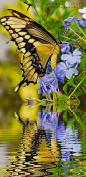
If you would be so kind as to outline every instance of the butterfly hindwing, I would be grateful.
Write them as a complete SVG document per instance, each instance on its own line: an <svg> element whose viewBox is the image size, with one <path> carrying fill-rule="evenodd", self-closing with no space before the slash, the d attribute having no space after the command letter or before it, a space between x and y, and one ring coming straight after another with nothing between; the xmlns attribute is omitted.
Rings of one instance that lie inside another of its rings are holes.
<svg viewBox="0 0 86 177"><path fill-rule="evenodd" d="M9 10L13 15L14 16L10 16L2 17L0 20L5 29L8 31L12 39L15 43L20 51L24 54L23 58L20 63L21 63L21 68L23 71L23 79L16 88L15 91L17 91L20 87L21 85L25 83L27 86L29 83L33 83L35 84L37 83L38 77L43 76L45 73L46 66L48 61L50 57L53 53L55 49L56 45L56 41L52 35L44 28L36 22L32 20L32 19L17 11L10 9Z"/></svg>

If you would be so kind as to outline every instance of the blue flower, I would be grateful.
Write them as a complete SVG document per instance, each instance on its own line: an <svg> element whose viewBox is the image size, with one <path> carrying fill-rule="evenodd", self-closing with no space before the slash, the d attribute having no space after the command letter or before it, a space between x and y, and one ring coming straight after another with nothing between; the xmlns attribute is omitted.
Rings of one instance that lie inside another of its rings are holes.
<svg viewBox="0 0 86 177"><path fill-rule="evenodd" d="M75 22L79 20L75 17L70 17L66 19L63 21L64 26L67 27L69 26L69 22L70 24L73 20Z"/></svg>
<svg viewBox="0 0 86 177"><path fill-rule="evenodd" d="M48 80L49 75L47 74L45 74L44 78L43 76L41 80L41 77L39 80L40 86L38 88L38 93L43 94L44 96L44 91L47 95L52 91L54 91L55 93L56 90L52 84L50 83L46 83Z"/></svg>
<svg viewBox="0 0 86 177"><path fill-rule="evenodd" d="M69 26L69 23L71 23L74 17L70 17L66 19L63 21L64 26L67 27Z"/></svg>
<svg viewBox="0 0 86 177"><path fill-rule="evenodd" d="M85 19L86 19L86 7L83 7L83 9L79 9L78 12L83 13L82 17Z"/></svg>
<svg viewBox="0 0 86 177"><path fill-rule="evenodd" d="M53 72L49 75L47 75L47 82L49 82L53 85L56 90L58 89L58 81L61 81L59 82L64 83L64 79L63 76L58 73L57 66L53 69Z"/></svg>
<svg viewBox="0 0 86 177"><path fill-rule="evenodd" d="M64 52L68 53L70 50L70 48L69 43L64 41L61 46L61 52L63 53Z"/></svg>
<svg viewBox="0 0 86 177"><path fill-rule="evenodd" d="M42 82L46 83L47 81L48 74L45 74L41 79L40 77L38 81L41 85Z"/></svg>
<svg viewBox="0 0 86 177"><path fill-rule="evenodd" d="M44 93L42 92L46 91L46 93L50 93L50 90L54 91L58 90L58 81L61 81L59 82L64 83L64 79L62 75L60 75L57 71L57 66L52 70L54 71L50 74L45 74L45 76L39 79L39 83L41 84L38 89L39 94L40 93ZM49 66L50 68L50 64L49 62ZM45 83L48 82L50 83Z"/></svg>
<svg viewBox="0 0 86 177"><path fill-rule="evenodd" d="M47 83L41 82L41 84L38 88L38 92L39 94L43 94L44 96L44 91L47 95L51 92L52 88L52 87L50 83Z"/></svg>
<svg viewBox="0 0 86 177"><path fill-rule="evenodd" d="M83 18L82 18L78 20L79 24L85 27L86 25L85 19Z"/></svg>
<svg viewBox="0 0 86 177"><path fill-rule="evenodd" d="M86 21L85 23L86 16L86 12L85 15L82 16L85 16L84 18L79 19L75 17L70 17L66 19L63 21L64 25L66 28L63 33L65 35L69 28L74 34L75 32L75 36L76 35L80 38L82 37L72 29L69 25L70 22L71 24L72 20L81 32L82 32L82 31L78 25L77 22L81 25L85 27L86 25ZM85 10L86 10L86 9L85 8Z"/></svg>
<svg viewBox="0 0 86 177"><path fill-rule="evenodd" d="M66 27L63 33L63 35L67 35L66 34L69 28L68 26L67 29Z"/></svg>
<svg viewBox="0 0 86 177"><path fill-rule="evenodd" d="M81 61L81 59L80 59L82 56L82 52L78 50L80 49L76 48L73 52L74 53L69 52L68 54L62 54L61 56L61 60L66 61L68 61L66 62L72 65L76 63L78 63L78 65Z"/></svg>
<svg viewBox="0 0 86 177"><path fill-rule="evenodd" d="M66 7L68 7L72 4L70 2L66 1L65 4Z"/></svg>
<svg viewBox="0 0 86 177"><path fill-rule="evenodd" d="M51 130L52 133L52 131L56 133L56 130L58 126L58 122L59 114L60 113L54 112L51 114L52 113L48 111L44 112L46 111L44 110L40 112L38 112L38 116L40 119L40 124L39 125L43 127L43 129L46 131L47 137Z"/></svg>
<svg viewBox="0 0 86 177"><path fill-rule="evenodd" d="M67 62L63 63L65 62L60 62L57 66L57 70L60 76L61 75L64 79L65 77L69 79L70 79L73 73L75 73L75 75L78 75L78 70L76 68L72 67L74 65L69 65Z"/></svg>

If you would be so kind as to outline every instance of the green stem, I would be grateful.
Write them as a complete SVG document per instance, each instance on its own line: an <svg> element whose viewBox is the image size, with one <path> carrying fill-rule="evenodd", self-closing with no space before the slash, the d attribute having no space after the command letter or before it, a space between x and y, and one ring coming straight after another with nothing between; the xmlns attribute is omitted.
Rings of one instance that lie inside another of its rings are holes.
<svg viewBox="0 0 86 177"><path fill-rule="evenodd" d="M59 35L62 37L66 39L73 40L73 41L76 40L63 35Z"/></svg>
<svg viewBox="0 0 86 177"><path fill-rule="evenodd" d="M76 22L75 23L78 28L82 33L86 38L86 35L79 26Z"/></svg>
<svg viewBox="0 0 86 177"><path fill-rule="evenodd" d="M82 127L84 130L85 128L85 127L81 120L80 120L73 110L71 110L70 106L69 109L71 111L78 122Z"/></svg>
<svg viewBox="0 0 86 177"><path fill-rule="evenodd" d="M85 42L86 45L86 40L83 38L79 39L84 42Z"/></svg>
<svg viewBox="0 0 86 177"><path fill-rule="evenodd" d="M76 77L79 78L83 75L84 72L83 71Z"/></svg>
<svg viewBox="0 0 86 177"><path fill-rule="evenodd" d="M42 24L42 20L41 19L35 6L35 4L32 4L36 13L39 18L41 24Z"/></svg>
<svg viewBox="0 0 86 177"><path fill-rule="evenodd" d="M41 100L36 98L33 98L33 100L35 100L37 102L41 103Z"/></svg>
<svg viewBox="0 0 86 177"><path fill-rule="evenodd" d="M84 87L81 87L84 92L86 93L86 89L85 91Z"/></svg>
<svg viewBox="0 0 86 177"><path fill-rule="evenodd" d="M86 78L86 74L83 78L73 91L69 96L69 99L74 93L84 80Z"/></svg>
<svg viewBox="0 0 86 177"><path fill-rule="evenodd" d="M45 97L48 99L50 99L49 95L48 97L45 91L44 93Z"/></svg>
<svg viewBox="0 0 86 177"><path fill-rule="evenodd" d="M62 37L69 40L73 40L74 42L75 39L70 38L66 36L60 35ZM83 41L86 45L86 40L83 38L79 38L78 37L79 41Z"/></svg>

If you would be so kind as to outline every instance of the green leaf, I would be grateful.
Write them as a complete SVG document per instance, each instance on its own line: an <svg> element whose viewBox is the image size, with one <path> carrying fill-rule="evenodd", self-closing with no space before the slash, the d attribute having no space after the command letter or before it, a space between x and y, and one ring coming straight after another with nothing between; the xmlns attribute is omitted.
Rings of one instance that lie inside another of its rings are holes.
<svg viewBox="0 0 86 177"><path fill-rule="evenodd" d="M80 119L83 112L81 111L83 110L81 110L77 108L75 111L76 114Z"/></svg>
<svg viewBox="0 0 86 177"><path fill-rule="evenodd" d="M63 90L66 95L67 95L67 90L68 84L67 83L63 86Z"/></svg>
<svg viewBox="0 0 86 177"><path fill-rule="evenodd" d="M83 71L86 71L86 55L84 55L81 61L80 66Z"/></svg>
<svg viewBox="0 0 86 177"><path fill-rule="evenodd" d="M74 94L78 97L79 96L80 96L85 92L81 90L76 90Z"/></svg>
<svg viewBox="0 0 86 177"><path fill-rule="evenodd" d="M69 85L75 88L76 86L74 83L74 77L73 79L74 73L69 81L68 79L68 82L64 85L63 90L66 95L67 95L67 89L68 85Z"/></svg>
<svg viewBox="0 0 86 177"><path fill-rule="evenodd" d="M60 93L57 93L58 99L58 104L57 102L58 106L58 110L61 111L68 109L69 106L66 104L66 102L69 98L69 97Z"/></svg>
<svg viewBox="0 0 86 177"><path fill-rule="evenodd" d="M63 114L63 119L67 122L68 121L67 116L67 109Z"/></svg>

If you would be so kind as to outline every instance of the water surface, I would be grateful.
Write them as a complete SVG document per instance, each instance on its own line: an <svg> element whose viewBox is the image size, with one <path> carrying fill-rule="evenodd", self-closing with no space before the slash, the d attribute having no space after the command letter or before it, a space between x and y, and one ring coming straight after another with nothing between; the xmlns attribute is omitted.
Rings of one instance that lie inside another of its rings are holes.
<svg viewBox="0 0 86 177"><path fill-rule="evenodd" d="M26 118L26 115L21 114L23 110L18 113L11 112L7 112L2 115L4 117L0 119L0 176L8 176L10 177L15 176L26 177L28 176L33 177L37 176L43 177L47 176L56 177L67 177L71 176L75 177L79 176L80 177L86 176L86 125L86 113L84 112L81 113L81 118L78 117L78 121L74 116L68 117L66 121L63 113L49 111L44 108L40 109L36 108L30 108ZM33 115L30 114L30 109L34 112L35 109L37 109Z"/></svg>

